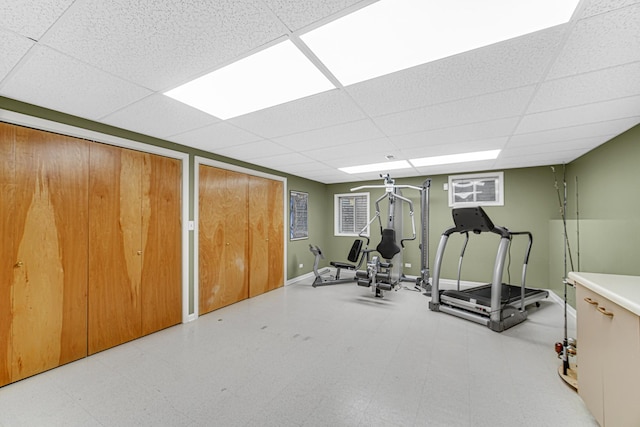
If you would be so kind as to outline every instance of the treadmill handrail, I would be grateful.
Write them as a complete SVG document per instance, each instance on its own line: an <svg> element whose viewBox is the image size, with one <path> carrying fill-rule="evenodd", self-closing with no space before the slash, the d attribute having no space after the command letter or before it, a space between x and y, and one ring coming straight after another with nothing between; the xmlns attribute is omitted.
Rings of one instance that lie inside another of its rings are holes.
<svg viewBox="0 0 640 427"><path fill-rule="evenodd" d="M522 235L528 235L528 243L527 247L525 251L525 257L523 263L522 275L521 280L521 299L520 312L525 310L524 306L526 279L526 275L529 257L531 251L532 245L533 240L532 233L528 231L523 231L519 232L511 232L511 236Z"/></svg>
<svg viewBox="0 0 640 427"><path fill-rule="evenodd" d="M525 253L524 265L528 264L529 256L531 249L533 240L532 233L528 231L520 231L518 232L511 232L509 233L513 236L518 235L527 235L529 238L528 246Z"/></svg>

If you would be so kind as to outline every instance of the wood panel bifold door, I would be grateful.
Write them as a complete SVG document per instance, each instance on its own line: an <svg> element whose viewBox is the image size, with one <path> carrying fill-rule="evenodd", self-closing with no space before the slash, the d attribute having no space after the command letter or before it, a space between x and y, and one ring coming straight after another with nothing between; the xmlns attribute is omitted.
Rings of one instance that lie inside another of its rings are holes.
<svg viewBox="0 0 640 427"><path fill-rule="evenodd" d="M204 165L200 165L199 176L199 313L204 314L222 307L282 286L284 282L283 182Z"/></svg>
<svg viewBox="0 0 640 427"><path fill-rule="evenodd" d="M181 314L180 213L179 161L145 153L99 144L91 146L90 162L91 166L89 207L90 211L89 230L90 237L88 313L89 329L88 347L91 354L137 338L145 334L179 323Z"/></svg>
<svg viewBox="0 0 640 427"><path fill-rule="evenodd" d="M283 182L259 177L251 176L249 180L249 239L250 243L249 296L253 297L277 288L284 285L284 275L283 252L284 248L283 221Z"/></svg>
<svg viewBox="0 0 640 427"><path fill-rule="evenodd" d="M248 221L247 208L247 186L248 176L242 173L201 165L199 173L199 313L203 314L239 301L248 298L247 230Z"/></svg>
<svg viewBox="0 0 640 427"><path fill-rule="evenodd" d="M12 354L10 341L12 325L12 301L13 269L17 261L13 249L14 244L15 192L15 127L11 125L0 123L0 264L0 386L11 382L11 364Z"/></svg>
<svg viewBox="0 0 640 427"><path fill-rule="evenodd" d="M0 123L0 184L2 191L0 214L2 223L0 305L0 386L83 357L87 355L86 337L87 333L86 310L88 232L87 228L88 166L89 143L83 140Z"/></svg>
<svg viewBox="0 0 640 427"><path fill-rule="evenodd" d="M143 235L143 259L141 285L142 334L146 335L180 323L182 314L181 257L181 224L180 220L181 196L181 165L180 160L148 154L144 156L147 163L147 171L150 181L148 197L149 203L149 213Z"/></svg>
<svg viewBox="0 0 640 427"><path fill-rule="evenodd" d="M181 319L181 304L180 161L0 122L0 386L86 356L97 351L178 323Z"/></svg>

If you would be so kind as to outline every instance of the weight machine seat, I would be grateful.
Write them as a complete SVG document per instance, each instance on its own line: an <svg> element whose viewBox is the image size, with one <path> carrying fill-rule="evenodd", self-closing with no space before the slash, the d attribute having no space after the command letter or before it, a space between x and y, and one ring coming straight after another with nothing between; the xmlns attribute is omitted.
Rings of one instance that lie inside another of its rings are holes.
<svg viewBox="0 0 640 427"><path fill-rule="evenodd" d="M358 261L360 254L362 249L363 241L357 238L352 245L347 258L350 261L354 263ZM356 265L348 263L336 261L331 261L330 265L340 269L356 270L357 266Z"/></svg>
<svg viewBox="0 0 640 427"><path fill-rule="evenodd" d="M330 263L331 266L341 269L354 270L356 269L356 266L352 264L342 262L332 261Z"/></svg>
<svg viewBox="0 0 640 427"><path fill-rule="evenodd" d="M393 258L397 254L401 252L401 248L396 244L395 231L394 229L383 229L381 242L377 245L376 250L378 252L382 255L383 258L388 260Z"/></svg>

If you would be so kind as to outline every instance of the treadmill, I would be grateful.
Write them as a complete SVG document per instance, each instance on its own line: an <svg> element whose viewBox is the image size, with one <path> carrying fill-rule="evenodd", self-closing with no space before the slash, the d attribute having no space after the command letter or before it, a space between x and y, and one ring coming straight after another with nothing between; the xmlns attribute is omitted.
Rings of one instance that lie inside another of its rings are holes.
<svg viewBox="0 0 640 427"><path fill-rule="evenodd" d="M452 214L455 226L448 229L442 234L435 258L432 283L432 299L428 307L433 311L440 311L485 325L495 331L500 332L524 321L527 317L526 306L533 304L539 305L539 301L548 297L548 290L525 287L526 271L532 244L532 235L529 231L513 232L504 227L494 225L484 210L478 206L452 209ZM501 236L493 272L492 283L463 290L460 290L460 272L465 250L469 237L469 232L476 234L488 232ZM458 290L439 290L440 273L443 257L449 236L455 233L465 234L466 238L460 256L458 268ZM529 237L523 264L521 286L501 282L509 246L513 237L521 235Z"/></svg>

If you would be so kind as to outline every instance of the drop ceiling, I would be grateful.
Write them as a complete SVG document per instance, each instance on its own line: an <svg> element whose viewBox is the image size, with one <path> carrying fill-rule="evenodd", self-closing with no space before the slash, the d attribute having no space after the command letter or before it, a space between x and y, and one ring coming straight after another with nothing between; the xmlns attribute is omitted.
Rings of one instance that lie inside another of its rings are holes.
<svg viewBox="0 0 640 427"><path fill-rule="evenodd" d="M422 176L567 163L640 123L640 0L582 0L568 23L358 83L225 120L211 116L163 95L166 91L288 38L300 42L300 35L374 2L350 0L197 0L186 2L151 0L132 2L117 0L92 1L86 0L0 1L0 95L324 183L348 182L378 178L378 173L348 175L337 168L386 161L386 155L398 160L498 149L503 150L496 160L395 170L393 177Z"/></svg>

